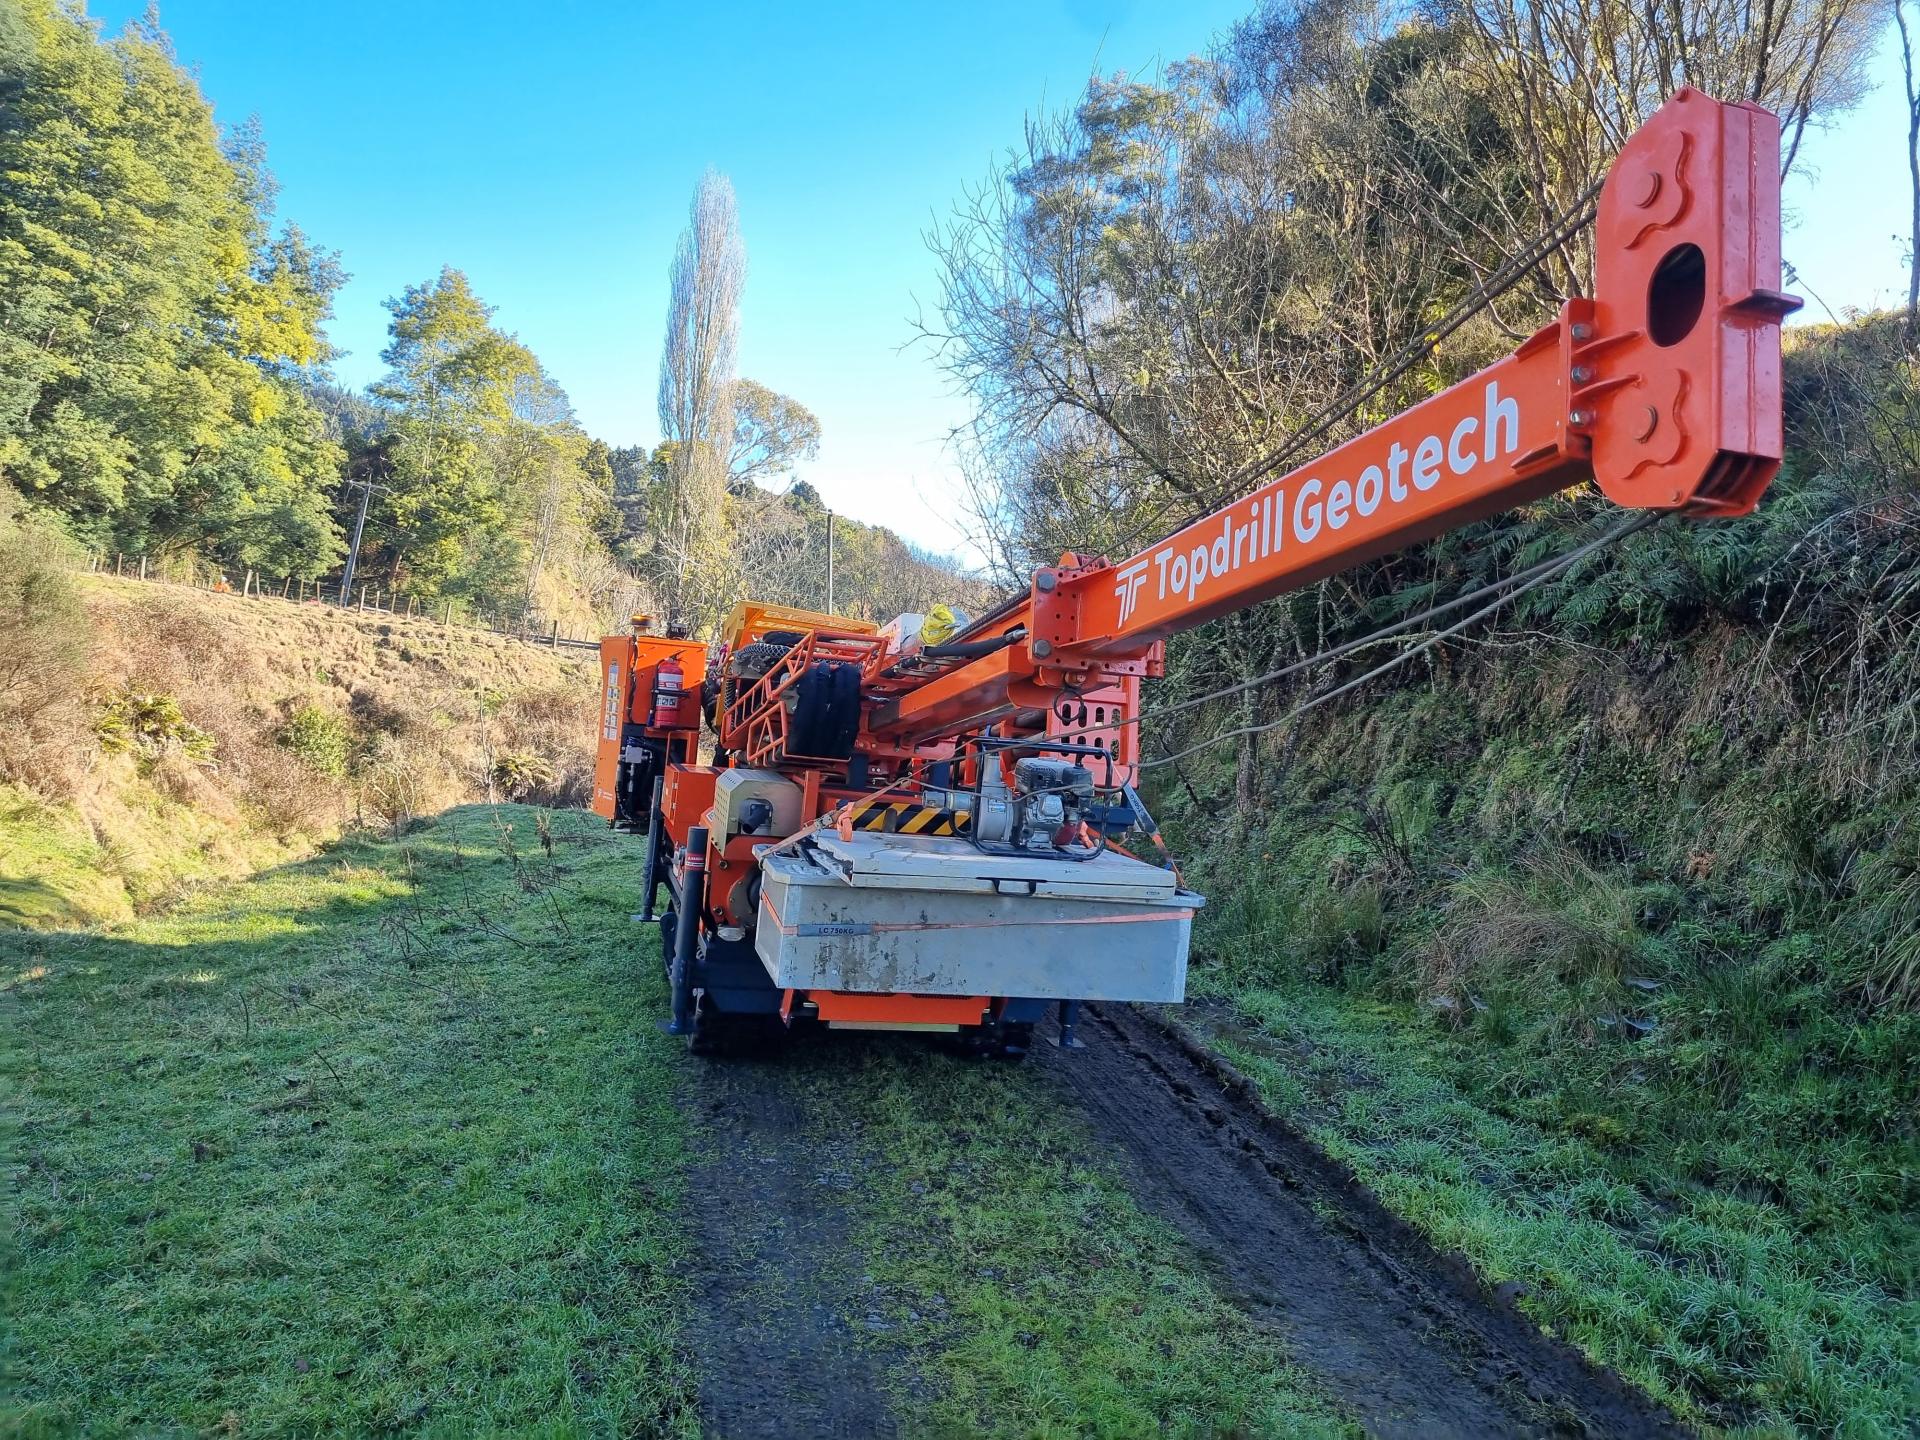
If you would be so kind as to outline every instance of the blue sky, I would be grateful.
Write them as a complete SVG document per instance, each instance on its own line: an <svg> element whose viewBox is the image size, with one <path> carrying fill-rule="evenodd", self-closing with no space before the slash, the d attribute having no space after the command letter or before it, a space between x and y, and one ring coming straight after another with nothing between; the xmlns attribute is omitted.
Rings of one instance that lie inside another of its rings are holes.
<svg viewBox="0 0 1920 1440"><path fill-rule="evenodd" d="M1252 0L981 0L968 4L497 4L402 0L260 5L257 0L163 0L161 21L226 122L260 116L284 215L341 256L353 278L339 296L333 330L343 380L359 385L378 376L388 296L455 264L568 390L587 429L614 443L652 443L668 262L695 180L709 164L733 177L749 259L740 372L802 400L821 417L826 441L808 476L836 508L941 550L964 550L958 493L942 439L965 411L912 335L911 316L938 291L922 232L1019 137L1024 114L1069 102L1093 69L1139 71L1200 50ZM1800 272L1811 315L1904 298L1906 190L1898 54L1888 42L1875 67L1881 90L1830 132L1813 136L1789 189L1788 259ZM90 8L112 27L145 9L144 0L113 0Z"/></svg>

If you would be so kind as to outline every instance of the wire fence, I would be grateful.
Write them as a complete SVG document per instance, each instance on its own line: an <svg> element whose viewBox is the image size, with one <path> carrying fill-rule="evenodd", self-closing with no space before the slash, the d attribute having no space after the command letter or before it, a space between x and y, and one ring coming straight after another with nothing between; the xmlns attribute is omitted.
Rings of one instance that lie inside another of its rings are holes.
<svg viewBox="0 0 1920 1440"><path fill-rule="evenodd" d="M89 573L228 594L244 599L311 605L429 621L447 629L462 629L499 636L550 649L598 649L599 639L562 633L559 621L544 621L529 611L517 615L467 607L450 600L422 607L413 596L399 596L371 582L348 588L340 581L264 576L249 568L235 582L228 572L194 555L153 556L98 552L88 554Z"/></svg>

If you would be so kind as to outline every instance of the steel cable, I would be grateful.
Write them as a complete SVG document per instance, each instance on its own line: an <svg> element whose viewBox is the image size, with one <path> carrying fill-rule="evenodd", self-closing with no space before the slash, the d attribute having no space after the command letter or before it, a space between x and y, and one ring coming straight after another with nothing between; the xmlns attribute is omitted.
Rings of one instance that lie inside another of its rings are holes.
<svg viewBox="0 0 1920 1440"><path fill-rule="evenodd" d="M1427 356L1443 341L1525 278L1530 272L1594 219L1604 178L1592 181L1542 235L1513 255L1458 303L1447 315L1318 411L1271 456L1241 468L1227 481L1227 488L1236 488L1275 472Z"/></svg>
<svg viewBox="0 0 1920 1440"><path fill-rule="evenodd" d="M1265 676L1198 697L1150 717L1154 719L1247 689L1269 680L1348 653L1431 616L1457 607L1492 591L1500 591L1492 601L1371 670L1302 703L1274 721L1232 728L1167 755L1140 760L1135 767L1142 771L1167 765L1232 739L1282 728L1307 712L1348 693L1402 665L1566 571L1582 559L1658 522L1669 512L1648 512L1630 518L1600 537L1496 585L1492 585L1356 641L1349 642Z"/></svg>

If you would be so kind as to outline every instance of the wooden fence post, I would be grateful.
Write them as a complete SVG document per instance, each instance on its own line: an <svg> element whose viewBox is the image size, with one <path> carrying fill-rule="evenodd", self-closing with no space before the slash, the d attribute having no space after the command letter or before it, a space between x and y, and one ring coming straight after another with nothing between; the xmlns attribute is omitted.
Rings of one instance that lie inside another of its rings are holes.
<svg viewBox="0 0 1920 1440"><path fill-rule="evenodd" d="M148 571L148 559L144 554L140 561L140 567L139 578L143 581L147 579Z"/></svg>
<svg viewBox="0 0 1920 1440"><path fill-rule="evenodd" d="M450 599L445 602L445 607L442 621L443 627L449 627L451 623L451 619L452 601Z"/></svg>

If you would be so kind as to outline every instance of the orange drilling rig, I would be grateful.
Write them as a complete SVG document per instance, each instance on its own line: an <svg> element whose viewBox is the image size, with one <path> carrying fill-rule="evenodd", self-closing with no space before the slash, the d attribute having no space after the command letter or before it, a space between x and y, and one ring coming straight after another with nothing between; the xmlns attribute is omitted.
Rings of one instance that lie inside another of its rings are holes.
<svg viewBox="0 0 1920 1440"><path fill-rule="evenodd" d="M1749 513L1777 470L1782 452L1780 322L1799 302L1781 293L1778 122L1768 111L1682 89L1628 141L1601 187L1595 219L1595 295L1565 301L1558 318L1500 361L1119 563L1071 553L1032 574L1029 588L940 642L913 644L848 618L746 603L734 611L715 647L636 632L603 640L604 706L594 808L620 829L646 833L645 915L662 880L673 896L661 924L676 1030L703 1048L736 1028L826 1027L951 1031L987 1050L1022 1052L1049 1005L1060 1003L1064 1042L1079 1000L1178 1001L1183 998L1191 920L1201 903L1170 866L1135 858L1114 842L1136 826L1158 839L1135 790L1141 683L1162 673L1165 638L1471 521L1591 479L1619 507L1716 519ZM700 764L703 718L714 749Z"/></svg>

